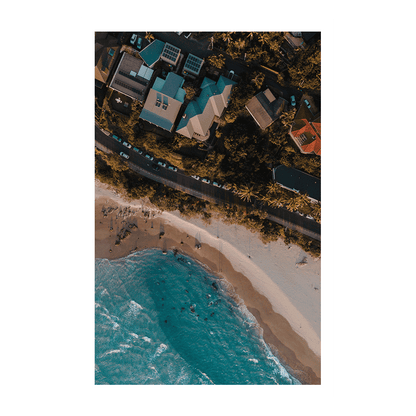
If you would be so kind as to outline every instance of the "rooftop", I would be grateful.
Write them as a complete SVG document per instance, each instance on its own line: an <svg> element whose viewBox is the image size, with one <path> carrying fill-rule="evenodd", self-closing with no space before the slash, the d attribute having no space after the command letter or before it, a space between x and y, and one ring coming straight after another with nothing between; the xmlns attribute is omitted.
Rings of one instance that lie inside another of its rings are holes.
<svg viewBox="0 0 416 416"><path fill-rule="evenodd" d="M205 77L201 85L202 90L199 96L190 101L185 110L184 115L180 121L176 131L186 137L191 138L195 135L202 137L206 136L215 116L220 117L225 108L227 107L232 87L236 82L221 76L217 82Z"/></svg>
<svg viewBox="0 0 416 416"><path fill-rule="evenodd" d="M159 40L156 39L146 47L141 51L140 50L139 54L146 64L148 66L151 68L159 59L165 46L165 43Z"/></svg>
<svg viewBox="0 0 416 416"><path fill-rule="evenodd" d="M185 74L188 72L194 75L199 75L199 73L201 69L204 62L204 60L192 54L188 54L188 56L186 60L184 65L183 72Z"/></svg>
<svg viewBox="0 0 416 416"><path fill-rule="evenodd" d="M298 146L302 153L314 153L320 156L321 154L321 120L320 115L316 116L308 109L304 101L302 101L301 105L292 124L289 134Z"/></svg>
<svg viewBox="0 0 416 416"><path fill-rule="evenodd" d="M183 78L171 72L170 72L165 80L157 77L153 86L150 90L144 106L139 117L166 130L171 131L177 116L185 97L186 92L182 87L184 80Z"/></svg>
<svg viewBox="0 0 416 416"><path fill-rule="evenodd" d="M276 182L280 184L284 187L296 192L307 193L310 198L320 201L321 199L321 183L320 178L315 177L293 168L288 167L283 165L278 165L274 170L274 177Z"/></svg>
<svg viewBox="0 0 416 416"><path fill-rule="evenodd" d="M95 37L95 79L103 84L107 82L110 71L116 60L119 53L120 47L117 42L117 38L114 37L105 32L96 32Z"/></svg>
<svg viewBox="0 0 416 416"><path fill-rule="evenodd" d="M181 49L175 46L168 43L166 43L160 56L161 59L170 64L175 65L177 64L180 55Z"/></svg>
<svg viewBox="0 0 416 416"><path fill-rule="evenodd" d="M269 89L268 89L263 92L261 92L252 98L246 105L247 109L261 129L265 129L276 120L277 120L284 109L287 103L288 102L281 97L277 99Z"/></svg>
<svg viewBox="0 0 416 416"><path fill-rule="evenodd" d="M142 60L124 52L117 69L111 82L110 87L134 99L141 101L143 100L148 88L150 85L150 81L153 74L153 70L145 66L143 60Z"/></svg>

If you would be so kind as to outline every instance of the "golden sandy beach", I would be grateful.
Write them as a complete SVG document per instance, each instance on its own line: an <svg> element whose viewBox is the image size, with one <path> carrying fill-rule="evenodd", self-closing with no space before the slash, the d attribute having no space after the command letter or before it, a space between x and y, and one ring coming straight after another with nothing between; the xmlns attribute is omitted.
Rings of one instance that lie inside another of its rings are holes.
<svg viewBox="0 0 416 416"><path fill-rule="evenodd" d="M203 242L198 250L197 246L200 242L195 236L174 226L163 217L141 209L137 204L133 209L126 200L123 212L119 209L124 207L107 191L104 197L96 193L95 208L95 258L101 258L114 259L124 257L135 251L150 248L159 248L163 250L176 250L194 258L205 265L220 278L224 278L232 284L236 293L244 302L249 311L253 314L264 331L263 336L266 341L282 363L290 367L294 376L304 384L321 384L320 357L312 351L308 344L292 327L286 318L274 311L270 301L265 295L254 289L253 285L249 278L239 271L235 270L229 260L217 249ZM129 235L116 244L119 239L117 234L124 229L130 231ZM103 185L101 191L107 186Z"/></svg>

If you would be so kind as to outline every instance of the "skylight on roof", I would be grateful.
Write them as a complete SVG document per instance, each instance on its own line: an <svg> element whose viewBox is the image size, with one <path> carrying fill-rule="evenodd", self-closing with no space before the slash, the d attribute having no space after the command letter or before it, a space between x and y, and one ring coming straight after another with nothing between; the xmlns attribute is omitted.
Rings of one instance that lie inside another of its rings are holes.
<svg viewBox="0 0 416 416"><path fill-rule="evenodd" d="M110 56L113 56L115 51L111 48L110 49L108 53Z"/></svg>

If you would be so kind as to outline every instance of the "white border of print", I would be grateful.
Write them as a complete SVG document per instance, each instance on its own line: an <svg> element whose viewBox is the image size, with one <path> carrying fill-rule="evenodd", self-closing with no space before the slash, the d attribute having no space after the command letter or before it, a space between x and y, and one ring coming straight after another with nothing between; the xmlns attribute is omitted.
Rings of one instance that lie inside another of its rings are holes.
<svg viewBox="0 0 416 416"><path fill-rule="evenodd" d="M336 402L338 380L337 343L337 272L337 162L338 158L337 125L338 106L337 91L337 27L338 19L335 15L317 16L258 16L254 15L226 16L176 16L174 20L169 16L81 16L80 29L81 66L80 70L81 120L81 172L81 243L81 279L80 284L81 292L80 397L82 402L113 402L117 401L138 402L298 402ZM322 126L323 146L322 171L322 215L324 219L321 232L322 238L322 349L321 353L322 359L321 385L317 386L128 386L98 386L94 384L94 257L94 122L94 79L93 74L94 62L94 31L135 31L139 26L141 31L157 32L161 29L174 32L179 29L190 31L315 31L322 32L322 104L321 111L324 122Z"/></svg>

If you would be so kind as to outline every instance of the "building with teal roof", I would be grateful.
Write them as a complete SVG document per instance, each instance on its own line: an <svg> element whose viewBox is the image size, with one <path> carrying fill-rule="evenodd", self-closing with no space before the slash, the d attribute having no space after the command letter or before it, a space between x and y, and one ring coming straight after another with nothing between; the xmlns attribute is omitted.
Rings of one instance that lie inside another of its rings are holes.
<svg viewBox="0 0 416 416"><path fill-rule="evenodd" d="M163 50L164 50L165 44L165 43L159 40L155 39L154 41L147 46L141 51L139 53L140 56L148 67L152 68L157 61L159 60Z"/></svg>
<svg viewBox="0 0 416 416"><path fill-rule="evenodd" d="M147 121L155 125L171 132L177 116L185 98L186 93L182 86L184 82L184 79L178 75L172 72L170 72L165 80L157 77L151 89L150 90L139 118Z"/></svg>
<svg viewBox="0 0 416 416"><path fill-rule="evenodd" d="M208 139L209 135L208 131L214 120L215 116L220 117L228 104L232 89L236 82L221 75L217 83L209 78L205 77L201 85L201 91L200 95L192 100L187 106L183 116L180 121L176 132L190 138L195 138L203 141Z"/></svg>

